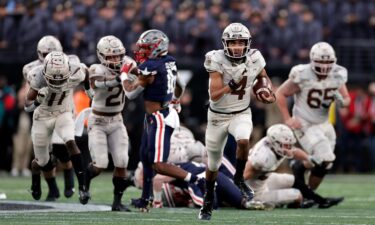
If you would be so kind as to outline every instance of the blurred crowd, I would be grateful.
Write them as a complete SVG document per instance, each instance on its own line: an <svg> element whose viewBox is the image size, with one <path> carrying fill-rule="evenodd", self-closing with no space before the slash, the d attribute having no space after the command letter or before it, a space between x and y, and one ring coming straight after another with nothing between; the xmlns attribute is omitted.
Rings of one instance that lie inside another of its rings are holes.
<svg viewBox="0 0 375 225"><path fill-rule="evenodd" d="M95 52L95 46L101 36L112 34L121 39L130 54L135 47L134 43L142 32L150 28L160 29L168 35L171 41L170 51L178 60L191 61L202 58L207 51L221 47L221 32L229 23L234 21L241 22L250 28L253 39L253 48L259 48L270 65L289 65L308 60L309 48L318 41L324 40L334 44L336 39L366 38L370 39L375 37L375 1L363 0L318 0L314 1L302 0L127 0L0 0L0 60L15 60L28 61L35 57L35 48L38 41L42 36L49 34L56 36L61 42L65 52L78 55L83 62L90 64L96 61Z"/></svg>
<svg viewBox="0 0 375 225"><path fill-rule="evenodd" d="M136 41L142 32L151 28L159 29L165 32L170 39L170 54L176 57L180 66L193 71L194 76L182 100L183 108L180 119L193 130L199 140L204 140L205 117L204 104L207 99L207 77L203 68L203 59L206 52L222 48L221 37L222 30L233 21L241 22L249 28L253 38L251 48L258 48L264 56L268 66L283 67L289 68L294 64L309 62L309 50L314 43L324 40L335 46L336 40L375 39L375 0L317 0L313 1L303 0L0 0L0 64L18 63L24 64L36 59L36 46L41 37L48 35L54 35L60 40L66 53L75 54L87 65L97 62L96 43L103 36L111 34L119 38L124 44L128 55L132 56ZM375 84L368 86L355 85L348 83L353 102L348 110L336 110L335 122L338 134L338 142L336 152L337 157L335 165L336 171L353 172L361 172L375 170ZM20 76L16 80L22 81L21 74L10 73L0 77L0 169L24 168L30 158L13 163L10 159L18 154L14 149L19 142L12 140L22 140L25 122L29 119L19 113L23 111L22 100L22 88L17 96L15 88L7 84L6 80L13 76ZM261 137L269 126L281 120L277 115L277 109L272 106L259 106L253 101L254 129L253 140ZM127 103L125 119L130 138L136 141L140 135L143 118L141 99ZM28 176L28 171L20 169L20 173ZM132 146L137 149L140 144L135 141ZM277 79L276 75L270 74L273 78ZM375 51L368 54L375 56ZM286 74L279 74L285 78Z"/></svg>

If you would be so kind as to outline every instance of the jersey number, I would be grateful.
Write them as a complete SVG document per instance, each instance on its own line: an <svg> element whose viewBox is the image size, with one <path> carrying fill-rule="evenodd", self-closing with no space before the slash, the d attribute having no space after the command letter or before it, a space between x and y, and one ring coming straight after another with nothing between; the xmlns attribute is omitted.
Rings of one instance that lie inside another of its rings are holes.
<svg viewBox="0 0 375 225"><path fill-rule="evenodd" d="M174 91L176 80L177 72L177 68L175 62L166 62L165 65L167 73L167 81L168 85L167 94L173 93Z"/></svg>
<svg viewBox="0 0 375 225"><path fill-rule="evenodd" d="M54 102L57 95L57 93L52 93L50 96L50 97L47 104L48 106L52 106ZM63 101L66 96L66 91L63 91L60 96L59 101L58 99L57 105L62 105L62 103Z"/></svg>
<svg viewBox="0 0 375 225"><path fill-rule="evenodd" d="M117 86L118 87L109 87L108 90L110 92L115 92L114 94L107 97L105 106L115 106L119 105L125 101L125 94L121 87ZM115 100L121 95L122 95L120 100ZM117 88L117 92L116 90Z"/></svg>
<svg viewBox="0 0 375 225"><path fill-rule="evenodd" d="M240 85L239 89L236 90L231 92L232 95L238 95L238 100L242 100L244 95L245 95L246 91L244 89L246 88L247 82L247 76L244 76L238 84L239 85Z"/></svg>
<svg viewBox="0 0 375 225"><path fill-rule="evenodd" d="M308 93L307 97L307 101L308 105L312 108L318 108L322 107L325 108L329 108L330 105L333 100L334 102L334 98L332 92L333 91L337 89L335 88L328 88L326 89L321 90L319 89L311 89Z"/></svg>

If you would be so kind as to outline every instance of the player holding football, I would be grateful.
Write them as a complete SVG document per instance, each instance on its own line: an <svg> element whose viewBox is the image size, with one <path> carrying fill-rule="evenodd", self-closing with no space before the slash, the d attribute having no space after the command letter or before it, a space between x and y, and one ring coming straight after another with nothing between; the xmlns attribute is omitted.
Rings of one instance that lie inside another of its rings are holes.
<svg viewBox="0 0 375 225"><path fill-rule="evenodd" d="M54 166L51 160L48 147L54 130L64 142L69 152L70 156L79 184L79 199L82 204L86 204L90 197L90 195L84 184L85 178L85 172L83 168L81 153L76 144L74 138L74 125L72 109L72 101L73 89L78 85L82 83L88 83L88 77L85 72L83 65L70 60L63 52L53 51L46 56L43 63L42 70L36 68L31 71L29 76L30 88L26 96L25 111L30 112L34 111L33 118L33 123L31 132L35 158L32 162L31 166L32 170L32 186L33 194L41 194L40 185L40 171L51 171Z"/></svg>
<svg viewBox="0 0 375 225"><path fill-rule="evenodd" d="M101 38L97 45L97 55L101 63L91 65L89 70L91 86L95 92L92 104L92 111L88 119L88 126L89 146L92 162L89 166L88 171L88 188L91 179L99 175L108 165L108 152L113 156L114 168L112 182L114 186L114 199L112 205L112 211L130 211L126 206L121 203L122 195L126 188L130 185L126 177L128 161L128 148L129 138L123 120L122 113L125 103L125 94L121 85L120 72L121 67L125 54L125 49L121 41L114 36L109 35Z"/></svg>
<svg viewBox="0 0 375 225"><path fill-rule="evenodd" d="M174 128L179 127L179 120L177 112L181 110L179 100L185 88L185 84L179 79L175 59L168 54L169 39L164 33L158 30L148 30L141 34L136 44L138 49L135 53L135 59L139 64L138 70L135 64L131 63L124 63L121 76L126 95L131 99L143 92L144 103L146 112L141 148L141 161L143 165L143 188L140 207L140 211L148 212L152 190L152 181L154 172L191 182L195 182L197 177L174 165L167 163L170 147L170 139ZM134 76L135 72L139 77Z"/></svg>
<svg viewBox="0 0 375 225"><path fill-rule="evenodd" d="M334 100L339 107L346 107L350 104L350 99L346 85L347 79L347 69L337 64L336 60L335 52L331 45L325 42L318 42L311 47L310 54L310 63L298 65L293 67L290 72L289 77L279 88L276 93L278 106L284 119L285 124L294 130L295 135L302 147L310 156L315 165L311 170L311 174L309 178L309 186L314 190L318 187L326 173L330 169L335 158L334 150L336 141L336 135L333 125L328 122L329 107ZM304 181L304 173L307 167L302 162L296 162L292 168L296 178ZM293 111L292 115L288 112L287 98L292 95L294 99Z"/></svg>
<svg viewBox="0 0 375 225"><path fill-rule="evenodd" d="M199 214L199 219L204 220L210 220L212 212L214 193L214 188L216 179L223 155L223 150L229 133L233 135L237 143L236 160L236 172L234 176L234 181L241 191L244 196L250 200L253 196L253 191L244 183L243 173L247 159L249 147L249 139L253 128L251 111L249 107L252 88L255 80L261 84L259 91L256 96L256 98L266 104L275 102L275 97L272 91L272 85L265 70L265 60L259 51L255 49L250 49L251 37L249 30L243 25L239 23L232 23L226 27L222 35L222 41L224 49L211 51L207 53L204 65L209 74L209 88L210 104L208 114L208 122L206 132L206 147L208 155L208 166L206 170L206 192L204 198L204 203Z"/></svg>

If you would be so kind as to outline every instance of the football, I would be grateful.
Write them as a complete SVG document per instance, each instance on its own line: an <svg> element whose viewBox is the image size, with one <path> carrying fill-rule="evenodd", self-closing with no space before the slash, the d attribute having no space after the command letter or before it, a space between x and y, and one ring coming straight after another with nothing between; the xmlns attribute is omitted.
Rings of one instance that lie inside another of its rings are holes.
<svg viewBox="0 0 375 225"><path fill-rule="evenodd" d="M271 93L270 92L270 88L271 86L268 80L264 77L258 77L254 80L253 87L253 92L256 96L260 94L262 92L265 97L269 97Z"/></svg>

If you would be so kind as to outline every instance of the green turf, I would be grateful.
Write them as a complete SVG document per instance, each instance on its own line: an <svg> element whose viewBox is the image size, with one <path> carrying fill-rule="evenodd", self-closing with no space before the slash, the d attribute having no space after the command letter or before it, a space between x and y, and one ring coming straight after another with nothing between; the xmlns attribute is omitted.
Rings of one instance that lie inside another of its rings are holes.
<svg viewBox="0 0 375 225"><path fill-rule="evenodd" d="M375 224L375 175L332 175L327 177L317 192L325 196L345 196L345 201L338 206L327 209L277 209L270 211L251 211L231 209L222 209L214 211L212 221L201 221L197 220L198 209L185 209L187 208L173 209L166 208L160 209L152 209L151 213L143 214L138 212L133 208L131 213L108 212L64 213L38 213L34 212L14 213L0 213L0 224L103 224L176 224L180 225L193 224L298 224ZM18 178L0 177L0 192L5 192L9 200L32 200L31 195L27 191L30 183L30 179L24 178ZM92 203L110 204L112 200L112 183L110 174L104 174L94 180L92 186ZM131 187L126 194L125 198L125 202L129 202L130 198L140 197L140 191ZM72 199L60 198L58 202L78 202L77 195L74 195ZM62 187L62 178L58 177L59 187ZM42 199L47 195L44 191ZM47 188L44 183L43 190Z"/></svg>

